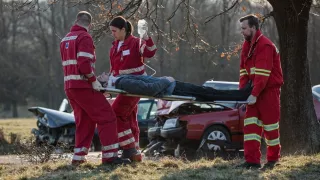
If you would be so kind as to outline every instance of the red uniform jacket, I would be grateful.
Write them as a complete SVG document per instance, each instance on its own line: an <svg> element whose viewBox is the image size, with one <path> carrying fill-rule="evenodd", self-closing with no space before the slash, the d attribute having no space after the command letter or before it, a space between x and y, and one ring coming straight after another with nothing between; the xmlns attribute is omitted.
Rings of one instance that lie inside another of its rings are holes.
<svg viewBox="0 0 320 180"><path fill-rule="evenodd" d="M257 97L265 88L276 87L280 88L283 83L283 79L281 66L280 57L278 50L275 45L258 30L255 35L251 42L245 41L242 47L240 67L240 83L239 87L242 88L246 85L249 80L253 80L253 90L251 94Z"/></svg>
<svg viewBox="0 0 320 180"><path fill-rule="evenodd" d="M94 49L95 49L92 38L85 28L81 27L75 24L71 29L71 30L62 40L60 44L60 50L63 68L64 74L64 83L65 89L74 88L92 88L91 82L83 75L93 73L95 69L94 64L96 60ZM91 81L94 78L90 78Z"/></svg>
<svg viewBox="0 0 320 180"><path fill-rule="evenodd" d="M149 58L153 57L156 53L157 49L150 37L147 41L141 40L141 45L140 43L140 39L131 35L129 37L125 39L122 45L119 50L117 50L119 42L120 41L114 41L109 55L110 57L110 61L111 67L110 72L115 76L123 74L129 74L140 75L144 74L145 70L143 62L144 61L143 57Z"/></svg>

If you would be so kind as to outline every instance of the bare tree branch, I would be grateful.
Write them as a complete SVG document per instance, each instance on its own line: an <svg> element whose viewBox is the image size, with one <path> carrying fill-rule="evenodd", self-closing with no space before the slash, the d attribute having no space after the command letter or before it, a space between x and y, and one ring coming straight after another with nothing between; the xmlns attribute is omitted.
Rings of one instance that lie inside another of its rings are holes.
<svg viewBox="0 0 320 180"><path fill-rule="evenodd" d="M167 21L169 21L174 17L176 12L179 8L182 3L185 3L185 0L182 0L178 5L177 7L172 13L169 17L168 19L167 17Z"/></svg>
<svg viewBox="0 0 320 180"><path fill-rule="evenodd" d="M222 15L222 14L226 13L232 9L237 5L239 5L239 0L234 0L234 1L231 6L218 14L210 16L206 18L205 23L206 24L210 21L218 16Z"/></svg>

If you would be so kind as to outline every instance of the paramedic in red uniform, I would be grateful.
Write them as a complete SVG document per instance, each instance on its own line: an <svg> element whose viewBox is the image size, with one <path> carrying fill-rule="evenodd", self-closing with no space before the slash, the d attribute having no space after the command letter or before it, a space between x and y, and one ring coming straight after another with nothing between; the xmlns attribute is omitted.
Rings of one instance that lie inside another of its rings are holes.
<svg viewBox="0 0 320 180"><path fill-rule="evenodd" d="M245 162L238 167L251 168L261 168L260 160L261 156L260 145L263 134L267 145L267 162L261 170L273 168L279 160L280 156L279 122L280 118L280 88L283 83L283 79L279 53L276 47L268 38L263 35L259 29L259 19L254 15L248 15L243 17L239 20L241 25L241 32L244 37L245 41L242 47L240 67L240 88L243 88L249 80L253 80L253 89L251 94L248 99L248 103L246 112L246 116L244 120L244 150Z"/></svg>
<svg viewBox="0 0 320 180"><path fill-rule="evenodd" d="M131 23L121 16L117 16L111 21L109 25L111 33L115 40L110 50L110 79L119 75L127 74L138 75L145 75L144 58L150 58L154 56L157 49L152 39L145 33L141 39L132 35L133 29ZM141 161L142 157L139 150L139 130L137 118L137 105L140 99L139 97L130 97L119 94L114 102L113 101L112 107L117 117L118 129L119 144L123 151L122 157L129 158L133 161Z"/></svg>
<svg viewBox="0 0 320 180"><path fill-rule="evenodd" d="M60 50L64 74L64 88L67 96L74 111L76 125L75 146L72 164L80 164L86 161L85 157L91 144L96 125L102 146L102 164L118 164L129 163L130 159L122 159L118 158L118 137L116 129L116 117L110 105L107 101L103 94L99 92L101 85L96 79L94 72L94 67L96 59L95 54L95 49L92 38L89 34L88 31L90 27L92 18L91 14L85 11L78 12L77 18L69 33L63 38L60 44Z"/></svg>

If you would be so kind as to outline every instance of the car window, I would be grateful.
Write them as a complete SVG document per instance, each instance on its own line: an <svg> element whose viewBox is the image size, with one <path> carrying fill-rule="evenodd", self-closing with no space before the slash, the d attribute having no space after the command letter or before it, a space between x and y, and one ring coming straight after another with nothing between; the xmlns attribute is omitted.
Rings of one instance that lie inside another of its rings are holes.
<svg viewBox="0 0 320 180"><path fill-rule="evenodd" d="M150 109L151 105L153 105L153 101L140 101L138 104L138 111L137 116L138 120L147 120L148 116L148 113Z"/></svg>
<svg viewBox="0 0 320 180"><path fill-rule="evenodd" d="M156 116L157 108L157 104L155 103L153 103L152 106L150 113L150 115L149 119L154 119Z"/></svg>

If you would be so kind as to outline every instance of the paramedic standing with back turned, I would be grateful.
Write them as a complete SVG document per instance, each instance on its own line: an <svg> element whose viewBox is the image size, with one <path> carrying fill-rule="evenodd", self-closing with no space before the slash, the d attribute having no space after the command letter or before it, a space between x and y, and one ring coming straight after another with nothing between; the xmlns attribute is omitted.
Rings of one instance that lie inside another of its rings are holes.
<svg viewBox="0 0 320 180"><path fill-rule="evenodd" d="M74 111L75 121L76 125L75 142L74 154L72 160L72 164L78 165L86 161L85 157L91 144L95 129L97 127L102 147L102 164L119 164L130 163L130 159L122 159L118 158L118 138L116 128L116 117L110 105L102 93L98 91L103 87L96 79L94 72L94 65L96 60L93 41L88 31L91 25L92 15L86 11L82 11L77 14L77 18L69 33L63 38L60 44L60 50L64 74L64 88L67 96Z"/></svg>
<svg viewBox="0 0 320 180"><path fill-rule="evenodd" d="M119 75L129 74L136 75L146 75L145 71L144 58L150 58L154 56L157 49L152 39L147 34L147 30L143 35L142 40L132 35L133 31L133 28L131 23L121 16L119 16L112 19L109 25L111 33L115 40L110 50L110 63L111 67L110 72L110 80ZM141 161L142 157L139 148L139 129L137 119L137 105L140 99L139 97L131 97L119 94L114 102L113 101L112 107L117 117L118 128L119 146L123 149L122 158L129 158L133 161Z"/></svg>
<svg viewBox="0 0 320 180"><path fill-rule="evenodd" d="M267 162L261 170L269 169L273 168L280 158L280 148L281 150L279 135L280 105L280 89L283 83L282 71L279 52L274 44L259 31L259 19L254 15L247 15L239 19L241 26L241 32L245 40L242 47L240 67L240 88L243 88L250 79L253 83L253 89L251 94L248 99L248 103L246 112L246 116L244 120L244 150L245 162L237 167L250 168L260 168L261 166L260 162L261 154L260 148L262 132L263 132L267 146Z"/></svg>

